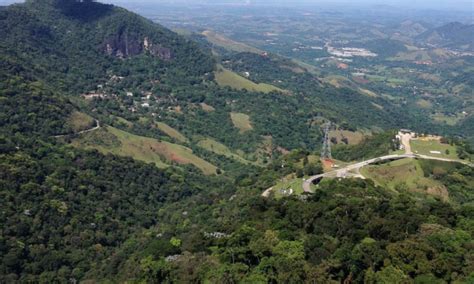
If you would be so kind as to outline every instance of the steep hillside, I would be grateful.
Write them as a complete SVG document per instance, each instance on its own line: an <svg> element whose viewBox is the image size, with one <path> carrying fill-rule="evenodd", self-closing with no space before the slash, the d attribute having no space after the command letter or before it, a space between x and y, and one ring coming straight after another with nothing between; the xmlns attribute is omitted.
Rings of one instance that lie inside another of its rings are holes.
<svg viewBox="0 0 474 284"><path fill-rule="evenodd" d="M295 116L301 113L306 116L306 120L316 120L321 117L328 119L338 124L351 129L378 127L384 129L396 128L403 125L408 125L415 129L428 129L432 127L430 121L414 111L408 111L402 106L393 103L381 97L367 95L345 77L339 77L344 83L335 82L332 86L330 80L326 84L316 76L308 72L299 72L296 65L292 62L275 56L265 56L249 53L239 53L223 57L224 67L239 73L247 72L251 81L259 83L270 83L282 89L288 90L295 95L287 100L298 100ZM367 110L362 112L359 110Z"/></svg>
<svg viewBox="0 0 474 284"><path fill-rule="evenodd" d="M0 32L2 49L2 54L6 59L6 64L18 64L29 67L28 75L39 77L63 91L77 94L95 88L97 84L103 84L113 71L116 74L130 72L130 63L128 59L147 55L155 60L143 61L140 68L154 68L146 75L178 76L183 80L191 81L207 72L213 71L213 61L192 43L162 27L123 9L90 1L59 0L38 1L32 0L23 5L13 5L0 11L0 22L3 27Z"/></svg>
<svg viewBox="0 0 474 284"><path fill-rule="evenodd" d="M81 135L72 141L72 145L80 148L91 149L96 149L103 153L111 153L118 156L125 156L134 158L146 162L155 164L161 168L166 168L168 164L172 163L180 165L193 165L202 171L205 175L211 175L216 173L217 167L194 155L190 149L185 147L167 142L159 141L155 139L138 136L117 129L112 127L106 127L108 128Z"/></svg>
<svg viewBox="0 0 474 284"><path fill-rule="evenodd" d="M202 136L218 141L236 152L241 150L245 159L255 161L260 158L266 137L272 137L275 149L279 147L289 150L304 147L316 150L319 146L321 121L330 120L347 128L388 128L405 127L430 129L429 121L415 113L409 112L383 98L372 98L347 88L336 88L324 84L314 75L291 62L277 57L246 53L231 57L225 67L243 74L248 74L251 82L237 76L227 78L224 85L222 75L218 72L214 81L215 62L209 51L158 25L120 8L90 1L60 0L30 1L22 5L13 5L0 12L0 22L7 28L0 31L5 70L18 70L18 75L33 81L40 81L51 89L70 95L70 99L84 112L107 124L110 116L123 117L132 122L146 117L150 123L164 123L183 132L189 140L176 141L186 146L197 145ZM253 129L244 133L236 131L230 118L231 112L246 113L253 124ZM157 138L167 134L142 124L138 130L136 125L131 129L121 128L142 136ZM216 109L212 112L196 110L196 105L204 103ZM243 83L257 83L245 88L235 88ZM365 108L371 110L363 113L357 110ZM77 95L81 95L87 100L78 100ZM232 90L218 86L234 86ZM239 78L240 82L232 82L233 78ZM271 93L263 97L260 92ZM266 159L273 155L267 151Z"/></svg>
<svg viewBox="0 0 474 284"><path fill-rule="evenodd" d="M187 85L202 81L206 72L212 72L214 65L212 58L197 46L172 32L139 16L117 7L88 1L83 2L65 0L59 1L28 1L24 4L10 6L0 11L1 32L0 53L3 59L0 71L3 97L2 114L4 124L8 129L13 125L19 125L23 131L46 137L77 132L71 122L71 114L77 113L78 108L104 124L108 122L96 109L88 108L78 95L82 94L85 99L91 93L101 97L116 96L116 92L123 92L139 86L143 90L150 90L151 84L158 85L160 90L169 92L175 86ZM121 85L106 88L115 82Z"/></svg>
<svg viewBox="0 0 474 284"><path fill-rule="evenodd" d="M444 186L440 196L412 195L402 188L380 187L385 182L355 179L323 181L314 195L261 197L262 191L292 175L291 186L301 186L303 176L321 172L322 166L316 154L321 140L321 125L328 120L337 123L339 135L356 135L358 128L385 129L405 125L427 129L425 120L376 95L328 85L300 66L273 55L243 53L230 55L225 67L235 72L248 72L248 80L237 79L242 84L271 88L237 88L233 85L216 83L216 65L210 51L156 24L120 8L87 0L32 0L0 10L0 244L0 283L307 283L472 283L473 195L474 170L467 166L447 167L420 163L417 174ZM394 133L386 132L351 146L336 148L335 153L354 159L378 155L392 149ZM455 153L467 157L473 153L466 143ZM473 129L471 116L463 120L463 127Z"/></svg>

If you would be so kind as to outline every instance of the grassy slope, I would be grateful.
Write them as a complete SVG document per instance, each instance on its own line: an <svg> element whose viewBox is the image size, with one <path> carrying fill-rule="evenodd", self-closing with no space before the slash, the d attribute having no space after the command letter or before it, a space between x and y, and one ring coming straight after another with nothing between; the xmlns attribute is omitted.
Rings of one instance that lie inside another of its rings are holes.
<svg viewBox="0 0 474 284"><path fill-rule="evenodd" d="M273 92L271 91L286 92L281 89L269 84L261 83L257 84L229 70L225 69L219 69L215 74L215 78L217 83L221 86L227 86L238 90L242 90L244 89L250 91L268 93Z"/></svg>
<svg viewBox="0 0 474 284"><path fill-rule="evenodd" d="M458 159L456 147L448 144L443 144L436 140L431 140L427 141L421 140L411 140L411 147L413 152L419 154L432 156L437 157L454 159ZM440 151L442 154L431 154L430 151ZM446 154L446 150L449 150L449 154Z"/></svg>
<svg viewBox="0 0 474 284"><path fill-rule="evenodd" d="M159 129L167 135L181 142L188 142L188 140L185 136L175 129L166 124L161 122L157 122L156 124Z"/></svg>
<svg viewBox="0 0 474 284"><path fill-rule="evenodd" d="M98 131L83 134L80 138L73 140L72 145L77 147L91 149L96 149L103 153L109 153L117 155L131 157L135 159L147 162L154 163L159 167L163 168L168 166L166 163L167 161L179 164L192 164L208 175L214 174L217 168L213 165L193 154L189 148L175 144L165 142L161 142L155 139L139 136L111 127L107 127Z"/></svg>
<svg viewBox="0 0 474 284"><path fill-rule="evenodd" d="M323 78L323 81L330 84L335 87L337 88L341 88L345 87L350 88L357 89L357 86L352 81L347 78L343 76L337 75L330 75L328 76Z"/></svg>
<svg viewBox="0 0 474 284"><path fill-rule="evenodd" d="M368 96L371 97L376 98L374 97L379 97L379 95L378 95L372 91L368 90L369 89L359 88L359 91L363 94Z"/></svg>
<svg viewBox="0 0 474 284"><path fill-rule="evenodd" d="M76 111L74 111L70 116L67 122L68 126L69 124L71 128L74 132L78 132L89 129L94 126L95 126L95 121L93 118L86 114Z"/></svg>
<svg viewBox="0 0 474 284"><path fill-rule="evenodd" d="M407 189L413 191L425 191L431 188L432 189L436 188L441 189L445 187L442 184L432 179L424 177L423 171L418 161L413 159L404 159L381 165L374 165L362 168L361 172L364 176L373 180L379 185L387 188L394 189L400 186L406 186ZM435 191L431 191L433 194Z"/></svg>
<svg viewBox="0 0 474 284"><path fill-rule="evenodd" d="M122 117L112 115L110 116L114 121L114 123L117 123L123 127L132 128L134 124L130 121L129 121Z"/></svg>
<svg viewBox="0 0 474 284"><path fill-rule="evenodd" d="M253 163L249 161L234 153L226 146L210 138L205 138L207 139L202 140L197 143L198 146L207 150L226 157L231 158L239 162L246 164Z"/></svg>
<svg viewBox="0 0 474 284"><path fill-rule="evenodd" d="M337 139L338 143L342 143L342 138L347 138L350 145L354 145L358 144L363 140L364 136L364 134L360 132L356 132L345 130L334 130L330 132L330 138L334 137Z"/></svg>
<svg viewBox="0 0 474 284"><path fill-rule="evenodd" d="M253 128L250 122L250 118L248 115L241 113L232 113L234 112L230 113L231 117L233 123L236 128L240 129L241 134L242 133L252 130Z"/></svg>

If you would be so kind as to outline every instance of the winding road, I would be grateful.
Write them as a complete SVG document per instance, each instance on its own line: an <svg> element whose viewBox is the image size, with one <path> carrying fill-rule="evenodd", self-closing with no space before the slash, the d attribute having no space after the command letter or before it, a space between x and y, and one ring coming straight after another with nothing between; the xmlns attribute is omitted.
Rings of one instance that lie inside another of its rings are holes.
<svg viewBox="0 0 474 284"><path fill-rule="evenodd" d="M371 164L377 163L385 161L391 161L408 158L419 159L434 160L448 162L452 162L461 163L469 166L474 167L474 165L469 162L451 159L435 157L425 155L411 154L397 154L395 155L389 155L371 159L346 166L346 167L332 171L326 173L313 176L309 178L303 182L303 188L304 192L309 193L314 193L311 189L311 184L323 178L336 178L355 177L364 178L362 175L358 174L351 173L351 171L355 171L359 172L360 169Z"/></svg>
<svg viewBox="0 0 474 284"><path fill-rule="evenodd" d="M413 138L412 133L403 133L399 132L400 141L405 151L405 154L393 154L370 159L352 164L345 167L321 174L315 175L310 177L304 181L302 186L305 193L314 193L311 189L311 184L324 178L346 178L351 177L365 179L365 177L360 174L360 169L366 166L377 163L388 161L393 161L407 158L414 159L436 160L439 161L461 163L474 168L474 164L465 161L417 154L412 153L410 142ZM262 197L269 197L273 187L263 192Z"/></svg>

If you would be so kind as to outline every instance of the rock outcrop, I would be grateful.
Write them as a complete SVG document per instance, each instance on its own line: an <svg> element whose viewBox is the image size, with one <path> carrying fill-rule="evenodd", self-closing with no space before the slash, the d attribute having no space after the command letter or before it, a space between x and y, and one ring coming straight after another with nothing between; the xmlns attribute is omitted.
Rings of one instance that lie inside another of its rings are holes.
<svg viewBox="0 0 474 284"><path fill-rule="evenodd" d="M167 60L171 60L172 58L172 53L170 49L168 48L162 47L161 45L157 44L157 45L152 43L148 38L149 37L145 37L143 44L144 49L148 52L153 56L159 57L160 59Z"/></svg>
<svg viewBox="0 0 474 284"><path fill-rule="evenodd" d="M104 52L110 56L114 56L120 58L127 58L133 56L138 55L144 52L148 52L151 56L157 57L163 60L171 60L173 57L172 51L170 49L154 43L147 37L142 40L137 37L129 36L126 32L122 32L113 37L108 38L104 43L102 48Z"/></svg>

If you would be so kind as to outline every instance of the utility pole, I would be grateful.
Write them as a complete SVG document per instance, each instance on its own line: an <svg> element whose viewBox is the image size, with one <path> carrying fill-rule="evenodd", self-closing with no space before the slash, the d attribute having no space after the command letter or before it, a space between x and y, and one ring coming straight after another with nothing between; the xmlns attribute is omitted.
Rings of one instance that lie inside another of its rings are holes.
<svg viewBox="0 0 474 284"><path fill-rule="evenodd" d="M331 150L331 143L329 135L331 126L332 124L333 123L329 122L325 124L324 133L325 131L324 135L323 146L321 152L321 158L326 160L328 159L332 159Z"/></svg>

